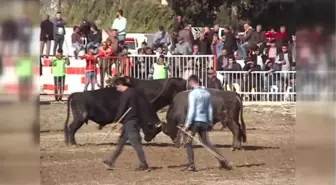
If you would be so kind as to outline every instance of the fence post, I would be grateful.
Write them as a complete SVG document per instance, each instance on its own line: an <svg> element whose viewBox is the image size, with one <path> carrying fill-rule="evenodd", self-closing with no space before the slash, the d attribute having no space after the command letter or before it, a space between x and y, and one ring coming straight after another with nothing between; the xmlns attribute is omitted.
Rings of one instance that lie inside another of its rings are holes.
<svg viewBox="0 0 336 185"><path fill-rule="evenodd" d="M216 72L217 68L217 55L213 55L213 70L216 74L217 70Z"/></svg>

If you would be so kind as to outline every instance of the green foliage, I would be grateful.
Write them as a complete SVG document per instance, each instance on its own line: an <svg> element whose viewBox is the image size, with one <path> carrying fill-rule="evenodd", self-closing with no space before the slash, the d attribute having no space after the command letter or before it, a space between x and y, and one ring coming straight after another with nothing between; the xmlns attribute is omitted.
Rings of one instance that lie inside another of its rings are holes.
<svg viewBox="0 0 336 185"><path fill-rule="evenodd" d="M124 15L127 19L128 22L127 27L127 32L153 32L157 31L159 26L162 25L166 27L166 29L171 29L173 21L174 13L166 6L162 6L150 0L122 0L119 4L115 4L113 0L80 0L82 1L74 2L68 1L63 7L62 11L68 22L71 26L79 24L85 17L89 20L100 20L101 22L100 27L105 28L110 28L115 18L116 12L119 8L120 9L124 10Z"/></svg>

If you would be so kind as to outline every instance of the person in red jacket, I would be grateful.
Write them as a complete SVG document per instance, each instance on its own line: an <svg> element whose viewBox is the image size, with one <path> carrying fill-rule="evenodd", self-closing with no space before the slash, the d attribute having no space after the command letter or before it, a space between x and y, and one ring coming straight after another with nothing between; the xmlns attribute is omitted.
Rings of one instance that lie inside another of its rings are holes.
<svg viewBox="0 0 336 185"><path fill-rule="evenodd" d="M106 73L109 75L111 75L111 67L112 65L111 58L108 58L112 56L112 48L110 47L109 46L107 42L103 42L101 46L99 48L99 55L98 53L100 60L99 64L100 72L100 82L101 86L99 87L103 88L104 87L104 83L105 73Z"/></svg>
<svg viewBox="0 0 336 185"><path fill-rule="evenodd" d="M281 53L281 49L282 45L287 44L288 44L289 40L289 37L286 31L286 27L285 26L281 26L280 29L281 30L277 33L276 34L276 45L279 53L280 51Z"/></svg>
<svg viewBox="0 0 336 185"><path fill-rule="evenodd" d="M95 90L95 85L97 80L96 76L97 70L97 61L98 55L95 55L93 47L90 47L87 53L81 57L82 59L86 60L86 65L85 74L86 80L85 84L84 91L87 91L88 86L91 82L91 89L94 90Z"/></svg>

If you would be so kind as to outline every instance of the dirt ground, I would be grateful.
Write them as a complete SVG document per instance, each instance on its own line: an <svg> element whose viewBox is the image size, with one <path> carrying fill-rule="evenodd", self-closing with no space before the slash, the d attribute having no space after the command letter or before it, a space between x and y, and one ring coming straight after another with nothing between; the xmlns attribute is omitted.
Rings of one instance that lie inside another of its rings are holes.
<svg viewBox="0 0 336 185"><path fill-rule="evenodd" d="M134 170L138 165L137 157L131 146L127 146L119 159L115 170L111 171L105 169L101 162L105 158L110 155L115 147L117 139L116 133L112 133L104 143L99 143L110 127L106 127L101 131L97 130L98 125L92 122L82 127L76 135L77 142L83 146L69 147L64 144L64 136L62 130L66 115L66 104L53 104L49 105L41 105L40 112L41 136L40 154L41 176L41 183L47 185L77 185L92 185L97 184L114 185L157 185L220 185L224 184L233 185L257 185L261 184L288 185L295 183L295 139L294 135L295 115L295 106L244 106L244 117L247 127L247 143L243 143L244 150L231 152L232 133L227 130L219 131L220 124L210 135L210 137L227 159L233 163L235 167L233 171L220 170L215 159L208 151L200 147L195 149L196 166L199 172L192 173L182 172L186 163L186 153L184 148L174 148L170 139L162 133L153 141L145 144L144 150L149 164L152 168L152 172L135 172ZM161 113L161 118L166 113Z"/></svg>

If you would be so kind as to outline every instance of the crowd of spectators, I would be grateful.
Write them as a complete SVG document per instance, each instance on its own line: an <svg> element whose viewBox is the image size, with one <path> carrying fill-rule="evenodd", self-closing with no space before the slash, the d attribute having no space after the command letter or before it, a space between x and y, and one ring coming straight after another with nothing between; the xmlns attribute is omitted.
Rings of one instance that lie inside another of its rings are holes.
<svg viewBox="0 0 336 185"><path fill-rule="evenodd" d="M206 71L214 67L216 71L222 71L227 72L226 79L232 79L237 80L240 75L231 74L234 72L241 71L246 71L247 75L248 83L255 84L250 86L258 90L268 90L269 85L264 85L273 82L270 78L283 79L286 81L293 81L292 77L280 76L272 72L279 71L288 71L295 70L295 45L296 41L295 36L290 37L287 33L285 26L281 26L278 33L273 29L264 32L261 25L257 25L255 30L249 24L244 24L244 34L240 34L229 26L225 26L222 30L217 23L213 28L205 27L198 34L193 33L191 24L185 24L181 16L177 16L176 21L173 27L173 31L170 35L163 26L158 26L158 31L154 36L152 45L150 47L147 42L143 42L138 50L138 55L156 55L156 58L136 57L132 64L132 75L143 78L150 79L166 78L170 76L181 77L187 70L192 71L191 68L200 66L189 64L197 61L190 58L177 62L172 62L165 57L168 55L214 55L217 63L213 66L202 66L201 71ZM101 68L103 72L101 77L103 80L105 73L111 75L111 60L100 60L98 58L116 56L127 56L128 52L124 41L126 33L127 20L123 15L123 11L119 10L113 23L110 29L107 30L108 34L107 40L102 41L102 32L95 23L84 19L78 26L74 26L71 39L72 43L71 46L74 50L73 56L77 57L81 51L89 55L89 50L93 50L92 55L96 56L97 64L97 68ZM55 44L53 50L55 55L56 49L61 49L64 41L65 29L66 21L61 17L61 13L57 12L55 19L50 20L49 15L41 24L41 54L46 43L47 46L47 55L50 49L50 41L54 40ZM252 72L255 71L266 71L270 74L257 78ZM179 70L171 70L184 65L183 73ZM281 84L279 88L285 91L285 84ZM259 85L260 79L263 79L263 85ZM90 60L84 57L87 61L89 67ZM227 80L224 80L228 84L232 83ZM237 60L244 61L238 63ZM104 83L102 79L101 84Z"/></svg>

